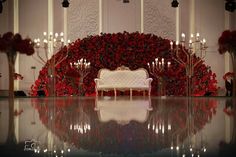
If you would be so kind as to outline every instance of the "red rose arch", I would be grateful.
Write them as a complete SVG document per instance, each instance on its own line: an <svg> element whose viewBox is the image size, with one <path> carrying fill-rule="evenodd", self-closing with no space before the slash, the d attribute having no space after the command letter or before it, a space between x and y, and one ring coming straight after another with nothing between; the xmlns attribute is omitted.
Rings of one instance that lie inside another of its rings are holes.
<svg viewBox="0 0 236 157"><path fill-rule="evenodd" d="M162 74L166 82L166 94L179 96L186 95L185 91L186 83L185 68L173 60L173 58L170 49L170 40L159 37L153 34L145 34L137 32L132 33L124 32L123 33L103 34L99 35L89 36L83 39L78 39L69 45L68 48L65 47L55 54L41 70L39 74L38 78L32 88L31 94L37 97L37 91L42 90L48 95L48 88L49 78L48 69L52 60L66 56L68 50L68 54L67 58L55 67L55 90L57 96L75 95L79 95L79 74L77 73L71 68L70 63L78 60L84 58L91 63L91 68L89 74L84 78L83 91L85 91L85 95L93 95L95 92L95 85L94 80L97 76L99 69L104 68L112 69L113 70L122 65L129 67L132 70L139 68L143 68L148 69L147 63L155 60L155 58L159 57L171 62L171 67ZM217 76L211 70L209 66L205 65L203 61L194 68L194 87L193 91L194 95L203 95L206 93L216 94L217 89L216 84L217 82L215 78ZM152 95L158 94L157 89L158 82L150 73L150 77L154 78L152 85ZM198 59L195 55L194 62Z"/></svg>

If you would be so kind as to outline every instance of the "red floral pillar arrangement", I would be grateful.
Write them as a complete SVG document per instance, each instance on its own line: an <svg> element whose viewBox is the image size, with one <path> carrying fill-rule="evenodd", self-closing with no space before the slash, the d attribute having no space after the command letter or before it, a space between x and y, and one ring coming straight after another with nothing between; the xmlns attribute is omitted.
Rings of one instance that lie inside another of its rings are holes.
<svg viewBox="0 0 236 157"><path fill-rule="evenodd" d="M232 60L233 68L233 75L234 73L233 80L233 97L232 102L234 113L233 115L234 119L233 133L231 141L231 143L235 144L236 142L236 116L235 112L236 106L236 87L236 75L235 77L236 71L236 30L230 31L231 30L227 30L223 32L218 41L219 47L219 53L222 54L226 53L227 51L230 55Z"/></svg>
<svg viewBox="0 0 236 157"><path fill-rule="evenodd" d="M223 32L220 37L218 41L219 47L220 48L218 50L220 54L223 54L227 52L230 54L233 66L233 71L235 75L236 73L236 30L233 31L227 30ZM234 74L233 83L233 95L235 98L236 94L236 78Z"/></svg>
<svg viewBox="0 0 236 157"><path fill-rule="evenodd" d="M17 52L21 53L22 54L31 55L34 53L34 49L33 44L30 39L22 39L21 35L19 34L13 34L12 32L8 32L2 35L4 36L1 36L0 34L0 52L4 53L7 55L9 71L9 126L7 142L10 143L15 142L15 138L14 129L15 131L14 122L14 86L15 68L15 61L17 56Z"/></svg>
<svg viewBox="0 0 236 157"><path fill-rule="evenodd" d="M7 55L9 71L9 98L14 98L14 80L15 66L14 68L16 58L17 56L17 52L21 53L22 54L31 55L34 53L34 49L33 44L30 39L22 39L21 35L19 34L14 34L11 32L6 32L8 33L3 34L3 36L0 35L0 52L4 53Z"/></svg>

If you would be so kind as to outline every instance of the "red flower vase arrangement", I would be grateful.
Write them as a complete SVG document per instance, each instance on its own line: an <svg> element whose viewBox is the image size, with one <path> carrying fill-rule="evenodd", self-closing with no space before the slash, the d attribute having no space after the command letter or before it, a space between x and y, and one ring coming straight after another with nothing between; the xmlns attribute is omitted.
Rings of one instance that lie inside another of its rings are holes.
<svg viewBox="0 0 236 157"><path fill-rule="evenodd" d="M17 51L18 52L22 54L31 55L34 53L34 48L33 44L30 39L26 38L27 39L22 39L21 35L17 33L18 34L13 34L12 32L8 32L4 34L1 36L0 34L0 53L4 53L7 55L9 71L9 128L8 132L7 143L14 143L16 142L14 130L15 130L14 125L14 88L15 70L15 63L17 55Z"/></svg>

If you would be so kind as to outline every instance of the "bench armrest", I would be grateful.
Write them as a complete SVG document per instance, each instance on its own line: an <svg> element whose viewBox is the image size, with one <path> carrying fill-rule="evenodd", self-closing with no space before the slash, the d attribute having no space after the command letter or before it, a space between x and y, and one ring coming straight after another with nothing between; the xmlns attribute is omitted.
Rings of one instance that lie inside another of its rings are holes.
<svg viewBox="0 0 236 157"><path fill-rule="evenodd" d="M144 83L146 84L144 85L148 85L151 86L151 82L154 80L151 78L147 78Z"/></svg>
<svg viewBox="0 0 236 157"><path fill-rule="evenodd" d="M94 80L97 87L99 84L103 84L103 83L102 79L98 78L95 78Z"/></svg>
<svg viewBox="0 0 236 157"><path fill-rule="evenodd" d="M99 78L95 78L94 81L96 84L98 83L100 79Z"/></svg>

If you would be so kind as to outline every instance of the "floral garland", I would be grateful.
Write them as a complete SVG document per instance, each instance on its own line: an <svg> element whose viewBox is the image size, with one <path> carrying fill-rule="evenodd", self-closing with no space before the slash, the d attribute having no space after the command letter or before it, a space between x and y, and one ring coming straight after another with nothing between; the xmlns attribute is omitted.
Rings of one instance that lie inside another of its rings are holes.
<svg viewBox="0 0 236 157"><path fill-rule="evenodd" d="M171 68L162 74L166 81L166 95L185 95L186 79L185 70L183 66L175 62L170 51L170 41L152 34L145 34L137 32L132 33L124 32L123 33L103 34L99 35L89 36L81 40L79 39L68 46L68 58L55 67L56 85L56 96L79 95L79 74L70 67L70 63L85 57L87 61L91 62L91 69L89 74L85 77L83 87L86 95L95 95L95 85L94 80L97 76L99 69L106 68L113 70L122 65L129 67L132 70L139 68L143 68L148 69L147 63L154 61L156 57L165 58L165 60L171 61ZM217 90L216 83L216 75L211 71L210 67L205 65L203 61L194 68L194 95L203 95L208 92L215 96ZM48 84L49 80L48 69L50 60L42 69L39 74L39 76L34 85L31 86L33 96L37 96L37 91L42 90L48 95ZM67 48L62 48L57 54L53 56L51 60L59 58L66 55ZM154 79L152 83L152 95L157 95L158 80ZM195 55L194 62L195 62L199 59Z"/></svg>

